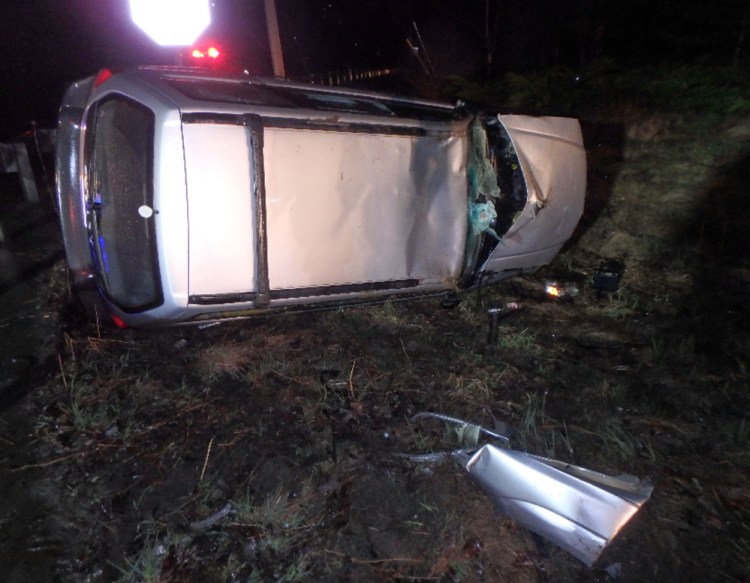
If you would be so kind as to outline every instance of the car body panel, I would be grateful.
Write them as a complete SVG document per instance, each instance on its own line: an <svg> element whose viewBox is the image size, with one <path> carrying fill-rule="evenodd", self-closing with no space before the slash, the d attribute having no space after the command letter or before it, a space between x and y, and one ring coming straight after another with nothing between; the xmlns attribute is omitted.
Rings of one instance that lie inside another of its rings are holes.
<svg viewBox="0 0 750 583"><path fill-rule="evenodd" d="M265 131L265 167L270 287L274 290L327 287L343 284L417 280L421 286L455 280L461 267L465 234L465 199L464 144L458 137L393 135L270 128Z"/></svg>
<svg viewBox="0 0 750 583"><path fill-rule="evenodd" d="M65 246L67 263L75 286L79 286L93 278L91 270L91 259L88 244L88 233L86 227L86 212L83 198L80 155L81 151L81 140L84 111L94 77L89 77L70 85L65 94L62 107L59 111L55 155L57 198L58 209L61 217L61 228Z"/></svg>
<svg viewBox="0 0 750 583"><path fill-rule="evenodd" d="M58 190L65 248L76 289L98 287L107 310L127 325L165 325L249 315L277 309L378 300L386 297L452 291L484 278L497 279L547 263L569 237L581 213L585 188L585 156L577 120L472 114L446 104L386 96L369 92L245 78L221 78L194 71L147 68L111 75L102 82L89 78L73 85L64 98L58 130ZM153 168L152 205L138 207L139 217L121 217L153 237L154 275L163 294L158 305L122 306L107 296L98 214L126 193L113 186L101 195L91 181L92 149L97 140L97 109L114 98L153 112L153 152L143 151ZM476 190L469 161L475 134L490 140L480 160L499 186ZM483 223L471 215L477 208L485 212Z"/></svg>
<svg viewBox="0 0 750 583"><path fill-rule="evenodd" d="M253 223L254 216L250 164L247 132L244 127L231 125L185 124L183 128L188 204L189 296L199 296L209 294L232 294L256 291L255 241Z"/></svg>

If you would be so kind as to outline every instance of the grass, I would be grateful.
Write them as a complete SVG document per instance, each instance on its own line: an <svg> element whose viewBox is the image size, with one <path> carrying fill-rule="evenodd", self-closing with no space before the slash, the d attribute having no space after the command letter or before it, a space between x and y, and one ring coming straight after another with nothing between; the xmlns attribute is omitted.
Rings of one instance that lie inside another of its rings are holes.
<svg viewBox="0 0 750 583"><path fill-rule="evenodd" d="M500 334L498 344L501 349L505 349L530 353L538 352L539 349L536 343L536 339L535 334L526 329L518 331L512 331L508 333Z"/></svg>
<svg viewBox="0 0 750 583"><path fill-rule="evenodd" d="M158 583L162 581L162 569L167 551L163 543L158 543L156 539L151 540L146 540L141 550L134 557L125 559L125 566L114 565L121 575L117 583Z"/></svg>

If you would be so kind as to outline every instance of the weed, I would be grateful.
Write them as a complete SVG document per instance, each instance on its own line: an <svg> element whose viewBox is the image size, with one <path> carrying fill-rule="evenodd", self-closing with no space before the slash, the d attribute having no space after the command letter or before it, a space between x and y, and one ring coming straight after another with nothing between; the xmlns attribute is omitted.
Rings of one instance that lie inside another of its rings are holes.
<svg viewBox="0 0 750 583"><path fill-rule="evenodd" d="M622 460L630 460L639 454L643 454L653 462L656 458L656 454L649 440L645 440L637 438L630 434L627 429L619 419L610 419L606 421L604 426L600 433L600 436L604 443L607 452Z"/></svg>
<svg viewBox="0 0 750 583"><path fill-rule="evenodd" d="M141 550L132 558L125 558L125 568L112 563L111 564L122 574L117 583L158 583L161 579L162 567L166 553L165 548L167 545L157 543L155 539L151 541L147 539Z"/></svg>
<svg viewBox="0 0 750 583"><path fill-rule="evenodd" d="M524 436L529 436L538 437L537 424L537 417L540 417L540 420L543 424L543 405L540 413L540 405L537 395L527 394L526 397L526 406L522 414L521 425L521 430Z"/></svg>
<svg viewBox="0 0 750 583"><path fill-rule="evenodd" d="M197 360L197 369L202 378L206 381L213 381L221 375L226 374L236 378L240 377L246 366L253 351L251 346L234 342L213 345L200 351Z"/></svg>
<svg viewBox="0 0 750 583"><path fill-rule="evenodd" d="M654 363L662 362L666 353L667 344L664 338L660 336L654 335L651 339L650 347L651 357Z"/></svg>
<svg viewBox="0 0 750 583"><path fill-rule="evenodd" d="M614 383L609 378L604 378L594 392L596 398L601 401L607 402L616 399L621 390L620 386Z"/></svg>
<svg viewBox="0 0 750 583"><path fill-rule="evenodd" d="M277 580L281 583L294 583L300 581L310 581L311 567L309 558L305 555L301 555L287 567L285 573Z"/></svg>
<svg viewBox="0 0 750 583"><path fill-rule="evenodd" d="M569 273L575 271L575 260L572 252L566 252L557 256L555 261L564 271Z"/></svg>
<svg viewBox="0 0 750 583"><path fill-rule="evenodd" d="M499 343L500 348L511 350L517 350L525 352L534 353L539 352L539 347L536 342L536 336L526 328L518 332L514 332L506 334L500 334Z"/></svg>
<svg viewBox="0 0 750 583"><path fill-rule="evenodd" d="M265 375L269 373L283 373L288 370L288 365L283 355L279 357L275 356L272 354L268 354L263 359L258 367L258 371L261 375Z"/></svg>
<svg viewBox="0 0 750 583"><path fill-rule="evenodd" d="M724 430L728 443L739 446L746 446L750 439L750 425L745 417L728 423Z"/></svg>
<svg viewBox="0 0 750 583"><path fill-rule="evenodd" d="M502 376L502 372L497 379L486 379L481 378L476 374L469 376L458 375L454 373L449 373L447 380L447 384L453 388L456 395L468 399L480 397L489 397L492 393L491 385L493 380L497 380Z"/></svg>
<svg viewBox="0 0 750 583"><path fill-rule="evenodd" d="M541 395L528 393L525 396L525 403L520 413L520 424L517 437L524 449L532 449L543 452L550 457L554 457L559 441L563 444L568 452L572 452L572 447L566 428L563 424L563 431L550 430L544 426L558 424L548 417L546 410L548 390Z"/></svg>
<svg viewBox="0 0 750 583"><path fill-rule="evenodd" d="M274 493L270 494L259 504L247 492L234 502L237 518L241 522L254 526L261 532L267 547L277 554L286 554L298 542L300 538L309 528L309 515L312 509L315 493L309 480L302 487L299 491L291 491L280 487Z"/></svg>
<svg viewBox="0 0 750 583"><path fill-rule="evenodd" d="M551 431L548 438L544 441L545 450L545 454L547 457L554 458L558 456L558 442L562 444L568 456L572 457L574 450L567 430L567 426L563 425L563 431Z"/></svg>
<svg viewBox="0 0 750 583"><path fill-rule="evenodd" d="M459 583L469 576L471 572L471 563L467 559L462 561L452 561L450 564L450 571L451 577L450 581L454 583Z"/></svg>
<svg viewBox="0 0 750 583"><path fill-rule="evenodd" d="M389 322L396 325L401 325L401 320L399 312L393 300L389 299L382 305L381 313L385 321Z"/></svg>
<svg viewBox="0 0 750 583"><path fill-rule="evenodd" d="M746 361L739 356L735 356L734 360L737 368L737 377L741 379L745 379L749 378L748 375L748 366Z"/></svg>
<svg viewBox="0 0 750 583"><path fill-rule="evenodd" d="M606 317L613 319L622 319L632 316L639 306L640 302L639 296L626 288L622 288L607 297L603 312Z"/></svg>
<svg viewBox="0 0 750 583"><path fill-rule="evenodd" d="M105 401L105 395L98 394L94 385L79 379L76 375L72 375L67 382L69 396L71 421L74 427L80 431L100 430L114 423L117 413L116 404Z"/></svg>

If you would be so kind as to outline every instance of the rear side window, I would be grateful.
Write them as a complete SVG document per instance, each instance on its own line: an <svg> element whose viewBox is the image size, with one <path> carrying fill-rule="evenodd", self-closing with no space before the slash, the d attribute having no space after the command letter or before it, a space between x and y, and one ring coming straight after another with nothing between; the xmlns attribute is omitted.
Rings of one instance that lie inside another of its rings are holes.
<svg viewBox="0 0 750 583"><path fill-rule="evenodd" d="M92 109L87 120L86 166L87 174L87 202L91 247L96 260L100 285L108 298L125 311L140 311L161 304L163 300L158 270L154 221L149 211L153 206L154 115L149 109L123 97L107 97Z"/></svg>
<svg viewBox="0 0 750 583"><path fill-rule="evenodd" d="M193 100L276 107L295 107L291 102L276 94L261 87L245 82L232 82L217 80L208 80L204 79L196 80L166 77L166 82L186 96Z"/></svg>

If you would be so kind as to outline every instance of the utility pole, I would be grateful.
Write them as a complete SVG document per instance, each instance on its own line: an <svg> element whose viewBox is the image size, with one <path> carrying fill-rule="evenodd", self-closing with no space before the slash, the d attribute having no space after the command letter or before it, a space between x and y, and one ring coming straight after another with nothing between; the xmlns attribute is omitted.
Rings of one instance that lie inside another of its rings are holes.
<svg viewBox="0 0 750 583"><path fill-rule="evenodd" d="M265 4L265 10L267 29L272 60L273 70L274 76L284 78L286 77L282 50L279 31L275 0L264 0Z"/></svg>

